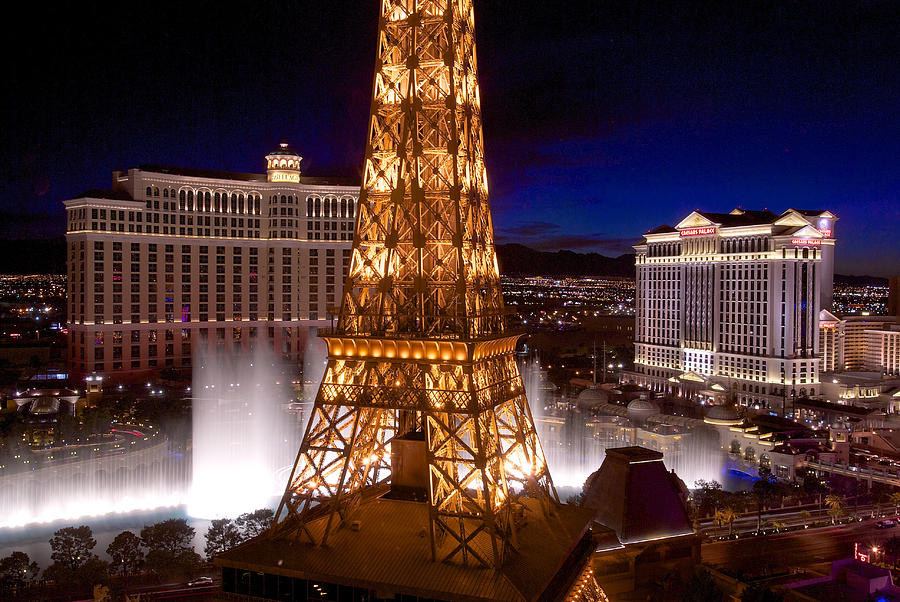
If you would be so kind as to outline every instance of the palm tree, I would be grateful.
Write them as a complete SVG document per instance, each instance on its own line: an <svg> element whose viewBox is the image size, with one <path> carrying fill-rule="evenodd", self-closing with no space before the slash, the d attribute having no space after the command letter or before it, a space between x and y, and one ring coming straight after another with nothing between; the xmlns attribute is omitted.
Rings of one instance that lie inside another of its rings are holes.
<svg viewBox="0 0 900 602"><path fill-rule="evenodd" d="M845 507L843 498L839 495L835 494L829 494L825 499L825 503L829 508L828 515L832 517L832 523L835 524L836 517L843 515L845 512Z"/></svg>
<svg viewBox="0 0 900 602"><path fill-rule="evenodd" d="M713 519L714 531L714 536L717 537L718 535L717 528L723 526L728 523L725 516L724 510L717 510L714 515Z"/></svg>
<svg viewBox="0 0 900 602"><path fill-rule="evenodd" d="M735 520L738 516L736 512L730 507L726 507L722 512L724 520L728 524L729 528L729 536L733 535L733 524Z"/></svg>
<svg viewBox="0 0 900 602"><path fill-rule="evenodd" d="M889 499L891 504L895 505L895 512L900 514L900 492L895 492L891 494Z"/></svg>

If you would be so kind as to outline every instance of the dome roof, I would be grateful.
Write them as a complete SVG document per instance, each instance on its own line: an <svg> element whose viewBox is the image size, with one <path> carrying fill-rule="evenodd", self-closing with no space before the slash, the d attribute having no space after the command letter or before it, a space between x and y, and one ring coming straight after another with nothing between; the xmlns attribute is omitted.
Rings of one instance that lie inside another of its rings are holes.
<svg viewBox="0 0 900 602"><path fill-rule="evenodd" d="M742 420L733 406L728 406L720 405L718 406L713 406L707 413L704 420L707 422L721 423L726 424L739 424Z"/></svg>
<svg viewBox="0 0 900 602"><path fill-rule="evenodd" d="M596 388L589 387L580 392L577 397L580 400L586 400L593 399L602 400L606 397L600 389Z"/></svg>
<svg viewBox="0 0 900 602"><path fill-rule="evenodd" d="M289 143L280 143L280 148L274 151L270 152L267 156L278 156L295 157L299 157L298 153L289 148Z"/></svg>
<svg viewBox="0 0 900 602"><path fill-rule="evenodd" d="M576 399L576 404L581 407L588 407L607 402L608 400L608 394L604 391L598 388L589 387L579 393Z"/></svg>
<svg viewBox="0 0 900 602"><path fill-rule="evenodd" d="M627 410L651 410L658 411L659 409L657 405L653 402L649 400L645 399L638 398L631 401L627 406Z"/></svg>
<svg viewBox="0 0 900 602"><path fill-rule="evenodd" d="M644 423L651 416L660 413L659 407L653 402L647 399L637 398L628 403L626 411L628 418L637 423Z"/></svg>

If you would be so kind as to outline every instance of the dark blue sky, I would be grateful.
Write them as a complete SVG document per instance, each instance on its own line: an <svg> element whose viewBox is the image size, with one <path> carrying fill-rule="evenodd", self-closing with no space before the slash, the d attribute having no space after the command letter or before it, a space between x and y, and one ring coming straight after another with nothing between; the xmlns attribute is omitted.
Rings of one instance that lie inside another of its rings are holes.
<svg viewBox="0 0 900 602"><path fill-rule="evenodd" d="M742 207L830 209L837 214L837 270L845 274L900 275L900 59L900 5L892 1L812 2L556 2L481 0L476 9L487 159L498 240L543 248L622 254L646 229L676 221L696 207L716 212ZM108 186L111 169L153 163L261 172L263 155L285 138L301 152L309 175L356 175L360 169L371 85L378 1L298 2L276 0L231 7L226 2L74 4L52 10L35 3L3 39L11 81L0 162L0 237L55 236L64 229L60 201L89 188Z"/></svg>

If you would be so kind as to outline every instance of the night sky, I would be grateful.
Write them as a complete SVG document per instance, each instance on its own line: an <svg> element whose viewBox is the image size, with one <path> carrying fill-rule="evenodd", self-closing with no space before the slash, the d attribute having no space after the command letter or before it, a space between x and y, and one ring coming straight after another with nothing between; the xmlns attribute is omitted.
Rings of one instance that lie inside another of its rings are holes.
<svg viewBox="0 0 900 602"><path fill-rule="evenodd" d="M674 224L694 208L726 212L735 207L830 209L838 215L837 271L849 274L900 275L900 5L893 1L791 2L728 1L715 3L479 0L476 10L486 149L498 241L519 242L537 248L623 254L647 230L662 223ZM57 236L64 231L61 201L91 188L110 186L110 170L152 163L262 173L264 155L285 139L301 153L308 176L360 174L374 61L378 1L275 1L238 3L198 2L18 4L25 13L8 22L3 40L9 81L0 159L0 236L19 238Z"/></svg>

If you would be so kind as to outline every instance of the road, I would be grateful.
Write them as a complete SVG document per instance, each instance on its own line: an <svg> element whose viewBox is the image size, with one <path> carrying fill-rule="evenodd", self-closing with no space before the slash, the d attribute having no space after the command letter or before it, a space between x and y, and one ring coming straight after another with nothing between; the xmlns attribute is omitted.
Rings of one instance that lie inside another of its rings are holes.
<svg viewBox="0 0 900 602"><path fill-rule="evenodd" d="M794 567L808 569L825 574L829 573L831 562L852 556L855 542L871 545L880 545L893 536L900 536L900 529L876 529L874 520L867 520L862 522L755 537L706 543L702 547L702 559L704 563L733 571L778 570Z"/></svg>
<svg viewBox="0 0 900 602"><path fill-rule="evenodd" d="M141 593L141 600L191 600L194 602L200 602L213 599L213 595L218 591L220 584L214 583L207 586L200 586L188 587L184 583L172 584L164 584L153 587L140 588L131 592L132 594L137 593Z"/></svg>
<svg viewBox="0 0 900 602"><path fill-rule="evenodd" d="M193 602L202 602L214 600L214 596L219 590L221 584L216 582L210 585L188 587L184 582L153 585L135 588L129 588L128 594L132 596L140 595L140 600L167 600L171 601L186 600ZM75 602L91 602L91 598Z"/></svg>
<svg viewBox="0 0 900 602"><path fill-rule="evenodd" d="M803 517L802 511L794 509L788 510L770 510L764 513L762 517L763 530L772 529L775 521L789 527L800 526L812 522L831 521L827 508L806 507L810 517ZM866 519L887 517L891 518L897 516L896 506L882 504L876 508L871 505L848 506L847 511L848 515L859 516ZM754 512L737 518L732 525L734 534L755 532L757 527L757 517ZM710 519L701 521L699 529L701 533L711 537L723 536L729 533L729 525L716 526ZM847 516L841 518L846 521Z"/></svg>

